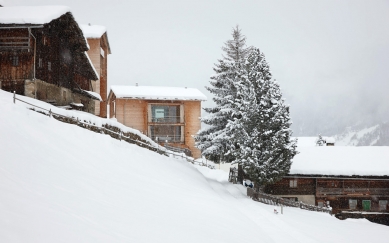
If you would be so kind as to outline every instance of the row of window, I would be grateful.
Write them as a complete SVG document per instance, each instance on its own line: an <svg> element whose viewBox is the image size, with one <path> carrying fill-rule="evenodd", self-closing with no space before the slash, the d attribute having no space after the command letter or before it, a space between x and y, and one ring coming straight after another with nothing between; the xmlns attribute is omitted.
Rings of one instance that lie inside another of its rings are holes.
<svg viewBox="0 0 389 243"><path fill-rule="evenodd" d="M38 68L42 68L43 66L43 62L42 58L39 58L38 61ZM47 67L48 71L51 71L51 62L47 62Z"/></svg>
<svg viewBox="0 0 389 243"><path fill-rule="evenodd" d="M11 57L12 61L12 65L16 67L17 66L19 66L19 56L14 55L16 56ZM41 68L43 67L43 62L42 58L39 58L38 61L38 67ZM51 62L48 62L47 65L48 70L51 71Z"/></svg>
<svg viewBox="0 0 389 243"><path fill-rule="evenodd" d="M371 210L371 200L362 200L362 207L364 211L368 211ZM382 211L386 211L388 203L388 200L379 200L379 210ZM357 209L358 200L356 199L349 199L349 209L355 210L356 209Z"/></svg>

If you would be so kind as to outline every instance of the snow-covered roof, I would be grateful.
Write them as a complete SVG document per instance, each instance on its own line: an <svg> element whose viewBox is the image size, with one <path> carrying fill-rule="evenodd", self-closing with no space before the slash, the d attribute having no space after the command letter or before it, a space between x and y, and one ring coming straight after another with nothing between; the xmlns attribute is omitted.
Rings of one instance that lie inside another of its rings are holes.
<svg viewBox="0 0 389 243"><path fill-rule="evenodd" d="M313 147L317 146L316 143L316 142L318 139L318 137L297 137L298 141L297 143L298 147ZM325 136L321 137L327 142L325 143L335 143L335 138L333 137L323 137Z"/></svg>
<svg viewBox="0 0 389 243"><path fill-rule="evenodd" d="M97 39L101 37L107 30L105 26L97 25L79 25L81 29L82 30L85 37L88 38Z"/></svg>
<svg viewBox="0 0 389 243"><path fill-rule="evenodd" d="M323 137L323 138L326 142L327 143L335 143L335 138L333 137Z"/></svg>
<svg viewBox="0 0 389 243"><path fill-rule="evenodd" d="M149 86L128 86L112 85L111 90L117 98L140 99L166 100L196 100L203 101L207 100L206 96L202 92L195 88L179 87L171 87Z"/></svg>
<svg viewBox="0 0 389 243"><path fill-rule="evenodd" d="M364 147L344 146L322 146L302 147L302 146L296 149L300 152L294 157L290 172L290 174L301 174L340 175L350 176L352 175L371 176L381 176L385 175L389 176L389 146L368 146Z"/></svg>
<svg viewBox="0 0 389 243"><path fill-rule="evenodd" d="M88 61L94 72L97 78L101 77L100 76L96 69L95 68L88 54L86 53L88 52L85 52L86 58L87 56ZM89 49L89 44L88 47Z"/></svg>
<svg viewBox="0 0 389 243"><path fill-rule="evenodd" d="M70 8L66 6L14 6L10 7L0 7L0 24L46 24L68 12L70 12Z"/></svg>
<svg viewBox="0 0 389 243"><path fill-rule="evenodd" d="M103 101L100 95L100 94L97 93L92 91L82 90L84 91L91 95L92 96L93 96L98 99L98 100Z"/></svg>
<svg viewBox="0 0 389 243"><path fill-rule="evenodd" d="M77 107L83 107L85 106L81 103L76 103L73 102L69 104Z"/></svg>

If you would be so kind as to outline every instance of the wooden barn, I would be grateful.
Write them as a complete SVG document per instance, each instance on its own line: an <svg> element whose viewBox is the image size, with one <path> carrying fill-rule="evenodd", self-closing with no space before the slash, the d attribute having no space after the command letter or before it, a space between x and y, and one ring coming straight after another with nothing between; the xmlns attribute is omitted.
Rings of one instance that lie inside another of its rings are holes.
<svg viewBox="0 0 389 243"><path fill-rule="evenodd" d="M129 127L135 128L148 136L160 144L165 146L169 146L183 152L190 150L189 154L195 158L201 157L201 153L195 146L195 141L193 137L201 128L200 115L201 117L201 101L206 101L206 96L198 90L194 88L164 87L138 86L116 86L112 86L108 98L110 110L110 117Z"/></svg>
<svg viewBox="0 0 389 243"><path fill-rule="evenodd" d="M373 221L379 221L389 224L389 147L372 147L348 147L344 146L332 147L298 147L299 154L294 157L290 173L277 183L265 186L263 190L266 193L318 206L328 206L332 207L332 212L340 218L363 217Z"/></svg>
<svg viewBox="0 0 389 243"><path fill-rule="evenodd" d="M52 103L59 106L69 106L74 103L83 110L95 114L95 100L101 101L100 94L93 92L93 85L92 81L99 80L99 76L89 58L87 52L89 48L83 33L71 13L69 8L64 6L25 6L21 7L0 7L0 85L1 89Z"/></svg>
<svg viewBox="0 0 389 243"><path fill-rule="evenodd" d="M105 26L95 25L87 24L89 25L80 25L84 35L87 40L89 47L87 53L94 67L98 74L98 80L92 81L92 90L100 95L102 99L102 102L96 101L95 114L103 117L107 117L107 84L108 80L107 71L108 55L112 53L109 44L107 31Z"/></svg>

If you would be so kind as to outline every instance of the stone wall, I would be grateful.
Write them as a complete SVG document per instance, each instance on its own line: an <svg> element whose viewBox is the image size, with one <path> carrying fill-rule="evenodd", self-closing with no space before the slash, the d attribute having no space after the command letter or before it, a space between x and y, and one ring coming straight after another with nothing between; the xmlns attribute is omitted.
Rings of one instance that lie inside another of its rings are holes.
<svg viewBox="0 0 389 243"><path fill-rule="evenodd" d="M100 102L78 93L76 93L69 89L45 82L38 79L34 81L29 80L25 80L25 96L51 103L57 106L68 106L72 103L82 103L84 106L82 110L89 113L97 115L96 112L96 106L100 106Z"/></svg>
<svg viewBox="0 0 389 243"><path fill-rule="evenodd" d="M313 195L275 195L278 197L283 198L281 197L291 198L295 197L299 199L298 200L299 202L303 202L303 203L311 205L315 205L315 196Z"/></svg>

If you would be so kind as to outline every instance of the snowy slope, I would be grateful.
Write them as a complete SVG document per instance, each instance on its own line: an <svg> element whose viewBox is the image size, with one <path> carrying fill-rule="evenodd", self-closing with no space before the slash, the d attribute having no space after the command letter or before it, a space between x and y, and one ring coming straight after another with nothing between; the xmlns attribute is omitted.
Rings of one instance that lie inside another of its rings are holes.
<svg viewBox="0 0 389 243"><path fill-rule="evenodd" d="M215 242L369 242L389 238L388 227L371 223L365 220L352 220L340 221L327 214L310 212L288 207L283 215L273 215L273 207L255 202L247 198L243 187L227 183L227 173L202 167L198 168L184 161L166 157L127 143L68 124L63 123L29 110L19 103L13 104L11 94L0 91L0 156L0 242Z"/></svg>

